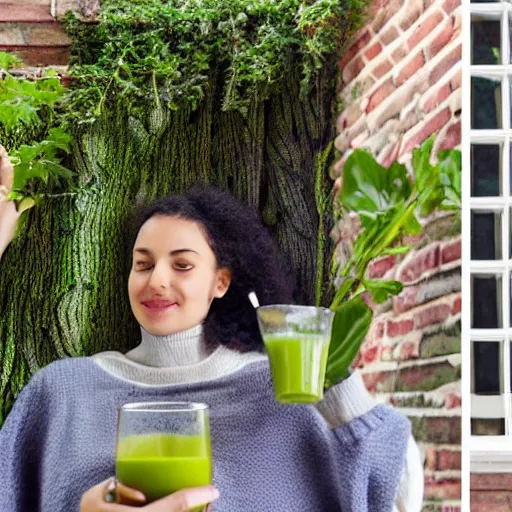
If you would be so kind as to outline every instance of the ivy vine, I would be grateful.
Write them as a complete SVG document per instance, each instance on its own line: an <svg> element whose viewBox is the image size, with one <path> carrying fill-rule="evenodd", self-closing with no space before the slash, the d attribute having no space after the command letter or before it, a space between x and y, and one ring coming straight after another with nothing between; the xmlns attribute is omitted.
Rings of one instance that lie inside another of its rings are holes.
<svg viewBox="0 0 512 512"><path fill-rule="evenodd" d="M302 71L301 89L305 94L314 81L315 74L325 63L325 58L342 49L344 44L362 23L369 0L319 0L315 1L293 0L104 0L98 24L83 23L71 12L65 17L65 25L74 42L71 75L74 79L71 92L67 99L67 115L75 124L91 123L114 102L121 101L133 115L142 115L150 105L179 109L185 107L195 109L218 79L221 84L222 107L224 111L237 110L244 114L253 98L264 100L272 94L293 67L300 66Z"/></svg>

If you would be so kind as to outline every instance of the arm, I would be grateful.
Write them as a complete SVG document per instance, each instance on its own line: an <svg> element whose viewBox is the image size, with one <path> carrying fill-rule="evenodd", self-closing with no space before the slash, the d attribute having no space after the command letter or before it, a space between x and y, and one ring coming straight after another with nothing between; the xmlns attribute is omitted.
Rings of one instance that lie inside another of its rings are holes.
<svg viewBox="0 0 512 512"><path fill-rule="evenodd" d="M15 203L12 201L7 201L6 197L13 183L13 177L14 171L6 150L0 144L0 260L6 248L12 240L14 236L16 227L20 214L17 212Z"/></svg>
<svg viewBox="0 0 512 512"><path fill-rule="evenodd" d="M334 431L346 431L355 420L360 420L375 412L383 407L374 408L378 405L365 388L360 372L355 372L347 379L327 391L323 400L317 404L317 409ZM424 482L423 477L423 470L419 450L413 438L409 433L407 444L404 448L404 461L393 512L419 512L422 507ZM378 436L378 432L373 432L372 435ZM395 416L399 413L392 411ZM385 444L385 435L382 440ZM382 423L382 428L386 427Z"/></svg>

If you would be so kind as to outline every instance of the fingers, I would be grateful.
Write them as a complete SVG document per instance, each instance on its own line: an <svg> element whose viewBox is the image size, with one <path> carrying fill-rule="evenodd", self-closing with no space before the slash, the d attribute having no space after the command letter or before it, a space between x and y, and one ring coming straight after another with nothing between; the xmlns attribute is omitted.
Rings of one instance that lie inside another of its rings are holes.
<svg viewBox="0 0 512 512"><path fill-rule="evenodd" d="M134 506L143 504L147 501L145 495L141 492L135 489L128 487L123 484L118 482L116 486L117 498L117 503L129 505L134 505Z"/></svg>
<svg viewBox="0 0 512 512"><path fill-rule="evenodd" d="M11 189L13 182L14 169L8 154L4 147L0 144L0 186L7 188L9 190Z"/></svg>
<svg viewBox="0 0 512 512"><path fill-rule="evenodd" d="M143 508L146 512L186 512L200 506L204 506L218 498L219 494L218 490L212 486L204 486L202 487L191 488L182 490L159 500Z"/></svg>

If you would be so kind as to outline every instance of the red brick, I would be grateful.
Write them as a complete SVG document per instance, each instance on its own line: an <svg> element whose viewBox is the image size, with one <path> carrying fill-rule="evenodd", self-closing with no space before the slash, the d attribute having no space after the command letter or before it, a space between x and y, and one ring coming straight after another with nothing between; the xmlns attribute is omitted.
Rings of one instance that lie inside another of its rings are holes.
<svg viewBox="0 0 512 512"><path fill-rule="evenodd" d="M0 2L0 22L18 23L43 23L47 22L54 23L56 19L49 13L49 5L24 5L18 6L15 1L8 3Z"/></svg>
<svg viewBox="0 0 512 512"><path fill-rule="evenodd" d="M374 77L378 79L385 75L386 74L391 70L393 66L391 62L390 61L386 59L385 61L374 68L373 73Z"/></svg>
<svg viewBox="0 0 512 512"><path fill-rule="evenodd" d="M366 365L366 364L370 364L378 360L380 355L380 347L378 346L374 346L365 351L361 351L363 363Z"/></svg>
<svg viewBox="0 0 512 512"><path fill-rule="evenodd" d="M494 491L503 490L512 490L512 473L483 473L479 474L473 472L470 476L470 484L471 490L490 490Z"/></svg>
<svg viewBox="0 0 512 512"><path fill-rule="evenodd" d="M409 49L411 50L440 24L443 19L443 15L440 11L436 11L428 16L414 31L407 41Z"/></svg>
<svg viewBox="0 0 512 512"><path fill-rule="evenodd" d="M425 63L424 55L422 51L420 51L410 60L403 66L396 80L396 84L399 86L406 82L409 78L415 74Z"/></svg>
<svg viewBox="0 0 512 512"><path fill-rule="evenodd" d="M461 454L459 451L441 450L438 453L438 468L440 471L451 470L461 470Z"/></svg>
<svg viewBox="0 0 512 512"><path fill-rule="evenodd" d="M354 43L345 53L339 62L340 69L343 69L356 55L371 39L371 35L369 30L366 30Z"/></svg>
<svg viewBox="0 0 512 512"><path fill-rule="evenodd" d="M372 261L368 268L368 274L370 279L379 278L383 276L389 270L395 265L396 261L396 256L390 255Z"/></svg>
<svg viewBox="0 0 512 512"><path fill-rule="evenodd" d="M380 39L384 45L388 45L395 41L399 36L398 30L394 26L390 26L385 32L380 35Z"/></svg>
<svg viewBox="0 0 512 512"><path fill-rule="evenodd" d="M385 10L377 10L373 15L373 19L371 23L371 27L374 33L378 34L382 28L386 23L388 20ZM372 7L377 5L377 2L375 2Z"/></svg>
<svg viewBox="0 0 512 512"><path fill-rule="evenodd" d="M443 303L445 304L436 304L429 307L420 312L415 315L415 326L417 329L421 329L429 325L440 323L447 319L450 315L452 309L449 304Z"/></svg>
<svg viewBox="0 0 512 512"><path fill-rule="evenodd" d="M363 113L360 106L360 102L356 101L341 113L342 124L343 128L347 128L351 126L360 118Z"/></svg>
<svg viewBox="0 0 512 512"><path fill-rule="evenodd" d="M432 85L436 83L452 69L461 59L462 52L461 43L457 47L444 57L442 61L438 63L430 73L429 78L429 84Z"/></svg>
<svg viewBox="0 0 512 512"><path fill-rule="evenodd" d="M457 450L452 450L440 449L434 446L428 446L425 451L426 460L425 461L425 468L430 471L443 471L452 470L456 471L461 469L461 452Z"/></svg>
<svg viewBox="0 0 512 512"><path fill-rule="evenodd" d="M442 248L441 255L441 261L443 264L461 259L461 240L459 239L446 245Z"/></svg>
<svg viewBox="0 0 512 512"><path fill-rule="evenodd" d="M392 79L390 78L382 85L370 96L368 104L366 109L366 113L373 111L378 105L395 91L396 87L393 83Z"/></svg>
<svg viewBox="0 0 512 512"><path fill-rule="evenodd" d="M439 151L451 149L461 144L461 123L458 118L457 121L451 125L450 125L443 138L439 146Z"/></svg>
<svg viewBox="0 0 512 512"><path fill-rule="evenodd" d="M451 120L451 112L449 107L446 107L426 122L424 122L422 127L407 139L403 142L403 146L401 151L401 155L405 155L410 153L412 149L418 146L431 135L439 130Z"/></svg>
<svg viewBox="0 0 512 512"><path fill-rule="evenodd" d="M379 155L379 162L383 167L388 168L394 162L398 159L400 147L401 147L401 135L396 143L392 146L384 153Z"/></svg>
<svg viewBox="0 0 512 512"><path fill-rule="evenodd" d="M405 45L401 45L395 49L392 54L392 57L395 63L397 63L403 59L407 54L408 56L408 51Z"/></svg>
<svg viewBox="0 0 512 512"><path fill-rule="evenodd" d="M363 60L360 56L356 57L343 69L342 76L344 83L350 83L354 78L358 76L361 71L363 70L365 65Z"/></svg>
<svg viewBox="0 0 512 512"><path fill-rule="evenodd" d="M447 409L451 409L461 407L461 402L462 402L460 393L455 392L448 392L450 393L446 393L444 402Z"/></svg>
<svg viewBox="0 0 512 512"><path fill-rule="evenodd" d="M416 343L408 341L400 344L398 352L397 359L401 361L415 359L419 358L419 345Z"/></svg>
<svg viewBox="0 0 512 512"><path fill-rule="evenodd" d="M461 0L445 0L443 7L446 13L450 14L452 12L458 7L461 5Z"/></svg>
<svg viewBox="0 0 512 512"><path fill-rule="evenodd" d="M470 512L510 512L512 501L512 491L470 491Z"/></svg>
<svg viewBox="0 0 512 512"><path fill-rule="evenodd" d="M435 243L411 254L410 258L404 262L398 271L397 279L406 284L411 283L421 278L424 273L438 269L440 265L440 243Z"/></svg>
<svg viewBox="0 0 512 512"><path fill-rule="evenodd" d="M461 309L462 301L461 297L457 297L454 302L451 313L453 315L455 315L461 312Z"/></svg>
<svg viewBox="0 0 512 512"><path fill-rule="evenodd" d="M425 477L425 486L424 495L425 499L460 499L461 495L461 481L456 479L449 479L437 480L431 477Z"/></svg>
<svg viewBox="0 0 512 512"><path fill-rule="evenodd" d="M365 386L369 392L388 392L393 391L395 382L396 376L395 372L384 372L380 372L366 373L362 374L363 379Z"/></svg>
<svg viewBox="0 0 512 512"><path fill-rule="evenodd" d="M420 288L419 286L411 286L409 287L405 287L400 295L392 298L393 306L393 311L395 315L398 315L413 308L417 305L417 295Z"/></svg>
<svg viewBox="0 0 512 512"><path fill-rule="evenodd" d="M364 53L365 57L369 60L371 60L381 53L382 49L382 45L378 42L373 45Z"/></svg>
<svg viewBox="0 0 512 512"><path fill-rule="evenodd" d="M409 29L415 21L419 18L423 11L423 2L421 1L416 1L413 5L413 2L409 2L407 5L407 12L405 17L400 24L400 27L404 32Z"/></svg>
<svg viewBox="0 0 512 512"><path fill-rule="evenodd" d="M382 339L384 335L385 322L381 321L378 321L373 328L373 332L372 337L373 335L373 340L376 341Z"/></svg>
<svg viewBox="0 0 512 512"><path fill-rule="evenodd" d="M432 59L435 55L439 53L452 39L454 35L454 29L452 19L449 19L445 24L443 29L429 45L426 51L426 55L428 60Z"/></svg>
<svg viewBox="0 0 512 512"><path fill-rule="evenodd" d="M403 320L399 321L388 320L387 325L387 335L390 337L402 336L408 333L413 330L414 326L414 321L411 319L407 320Z"/></svg>
<svg viewBox="0 0 512 512"><path fill-rule="evenodd" d="M428 97L426 101L423 109L426 114L432 111L438 106L449 96L451 92L450 88L448 84L446 84Z"/></svg>

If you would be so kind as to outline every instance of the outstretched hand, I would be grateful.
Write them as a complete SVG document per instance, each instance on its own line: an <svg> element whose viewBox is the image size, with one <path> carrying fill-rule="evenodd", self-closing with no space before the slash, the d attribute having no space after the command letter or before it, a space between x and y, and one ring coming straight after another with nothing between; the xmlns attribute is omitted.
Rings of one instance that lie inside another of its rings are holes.
<svg viewBox="0 0 512 512"><path fill-rule="evenodd" d="M8 245L12 240L14 236L18 220L20 216L16 208L14 201L8 201L7 196L13 184L14 169L7 152L4 147L0 145L0 258Z"/></svg>

